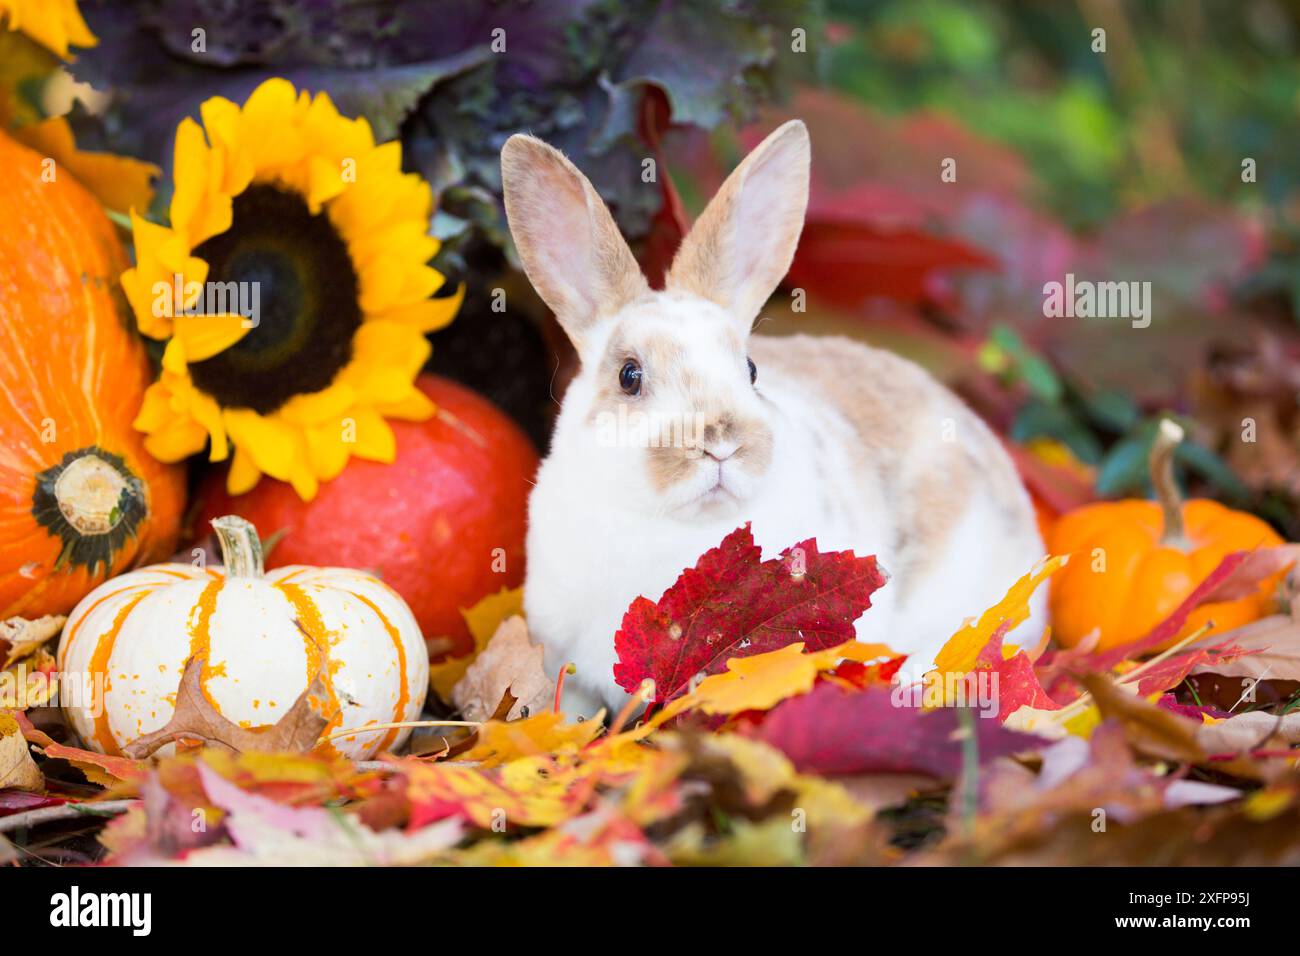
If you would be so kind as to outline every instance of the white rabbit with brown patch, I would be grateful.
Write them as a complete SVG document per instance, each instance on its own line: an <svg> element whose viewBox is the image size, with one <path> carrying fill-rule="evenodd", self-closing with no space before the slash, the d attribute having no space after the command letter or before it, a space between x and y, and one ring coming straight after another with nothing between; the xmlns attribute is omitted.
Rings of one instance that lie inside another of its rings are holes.
<svg viewBox="0 0 1300 956"><path fill-rule="evenodd" d="M581 368L569 386L529 504L525 609L531 632L545 644L547 665L577 664L566 690L566 711L583 713L627 699L614 682L614 636L630 603L641 594L655 600L702 554L747 520L766 557L814 535L820 549L873 554L892 577L857 623L858 636L913 655L906 672L917 676L962 622L994 604L1044 553L1031 503L1004 448L980 419L925 371L898 356L842 338L751 336L751 326L790 265L801 232L808 195L810 148L805 125L792 120L773 132L736 168L681 245L661 292L650 289L606 207L587 179L559 151L528 135L513 135L501 151L505 204L516 248L531 282L576 346ZM1030 618L1010 639L1031 644L1042 630L1045 596L1039 591Z"/></svg>

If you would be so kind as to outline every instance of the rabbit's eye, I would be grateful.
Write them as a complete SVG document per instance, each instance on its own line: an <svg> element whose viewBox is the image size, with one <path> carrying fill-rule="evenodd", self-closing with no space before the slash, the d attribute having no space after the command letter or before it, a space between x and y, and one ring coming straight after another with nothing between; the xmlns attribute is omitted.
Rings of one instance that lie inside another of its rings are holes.
<svg viewBox="0 0 1300 956"><path fill-rule="evenodd" d="M636 361L628 360L621 369L619 377L620 386L624 392L630 395L638 395L641 389L642 377L642 369Z"/></svg>
<svg viewBox="0 0 1300 956"><path fill-rule="evenodd" d="M756 365L751 359L747 359L751 384L756 383L757 371Z"/></svg>

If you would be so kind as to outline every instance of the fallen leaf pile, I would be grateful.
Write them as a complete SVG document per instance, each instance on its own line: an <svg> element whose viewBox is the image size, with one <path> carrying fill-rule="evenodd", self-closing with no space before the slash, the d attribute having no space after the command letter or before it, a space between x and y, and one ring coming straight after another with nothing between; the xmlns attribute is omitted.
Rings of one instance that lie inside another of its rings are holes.
<svg viewBox="0 0 1300 956"><path fill-rule="evenodd" d="M271 728L238 728L210 712L187 669L172 722L131 745L129 756L102 756L57 740L20 710L0 712L0 830L19 857L35 844L69 862L207 865L533 865L1300 862L1300 781L1295 772L1300 725L1295 693L1275 699L1300 673L1296 598L1290 590L1277 617L1152 653L1200 605L1250 587L1296 561L1295 547L1231 554L1182 605L1143 640L1109 651L1004 647L1004 636L1027 616L1029 599L1067 560L1053 557L1027 573L996 606L956 630L924 681L904 686L895 678L904 659L886 647L855 642L853 626L885 579L873 559L802 543L765 562L746 526L701 557L657 602L641 597L629 608L615 640L619 685L639 694L621 714L579 721L564 712L561 667L530 640L516 593L504 592L465 614L476 637L476 654L437 665L432 679L448 712L424 729L430 745L356 764L313 747L329 716L318 713L310 687L280 723ZM1196 686L1237 689L1224 707L1197 699ZM1264 704L1260 687L1276 677L1273 702Z"/></svg>

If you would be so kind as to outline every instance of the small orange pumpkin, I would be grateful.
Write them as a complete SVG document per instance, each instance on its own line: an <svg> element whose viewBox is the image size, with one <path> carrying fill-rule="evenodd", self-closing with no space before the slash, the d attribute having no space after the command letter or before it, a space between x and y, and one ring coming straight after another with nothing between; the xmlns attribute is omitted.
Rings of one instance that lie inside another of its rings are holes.
<svg viewBox="0 0 1300 956"><path fill-rule="evenodd" d="M1271 527L1257 517L1202 498L1182 503L1173 474L1173 455L1184 434L1175 422L1164 420L1149 458L1152 478L1159 501L1127 500L1089 505L1066 514L1055 523L1047 540L1051 554L1071 554L1072 560L1052 580L1050 600L1051 622L1056 641L1069 648L1099 629L1098 649L1106 649L1141 639L1180 605L1229 553L1284 543ZM1168 647L1212 621L1211 634L1262 618L1272 611L1281 574L1262 582L1257 592L1238 600L1205 604L1193 612L1183 630L1161 647Z"/></svg>
<svg viewBox="0 0 1300 956"><path fill-rule="evenodd" d="M178 466L163 465L148 455L132 423L152 376L145 351L128 326L118 278L126 264L125 253L100 205L64 170L0 132L0 224L0 327L4 332L0 355L0 618L67 612L98 583L132 565L165 557L175 546L185 494L184 471Z"/></svg>

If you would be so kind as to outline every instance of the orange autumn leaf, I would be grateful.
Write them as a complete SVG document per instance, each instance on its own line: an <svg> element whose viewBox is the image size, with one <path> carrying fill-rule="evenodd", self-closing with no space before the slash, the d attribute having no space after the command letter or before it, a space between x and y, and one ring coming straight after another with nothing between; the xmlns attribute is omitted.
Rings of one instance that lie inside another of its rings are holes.
<svg viewBox="0 0 1300 956"><path fill-rule="evenodd" d="M447 817L461 817L486 830L505 822L519 826L549 827L558 824L580 812L590 794L572 786L572 781L553 775L538 773L538 767L530 765L527 785L514 778L514 787L503 782L495 771L454 763L431 763L410 758L397 762L407 781L407 797L410 803L410 830Z"/></svg>
<svg viewBox="0 0 1300 956"><path fill-rule="evenodd" d="M852 641L821 651L804 654L804 644L799 642L765 653L727 660L725 672L704 678L688 698L706 714L733 714L748 710L768 710L784 699L806 693L811 689L819 673L833 670L842 659L864 662L878 658L896 656L887 646Z"/></svg>
<svg viewBox="0 0 1300 956"><path fill-rule="evenodd" d="M66 760L83 773L90 782L110 788L119 782L134 783L144 780L148 773L145 763L124 757L106 755L60 744L53 743L44 747L44 756Z"/></svg>

